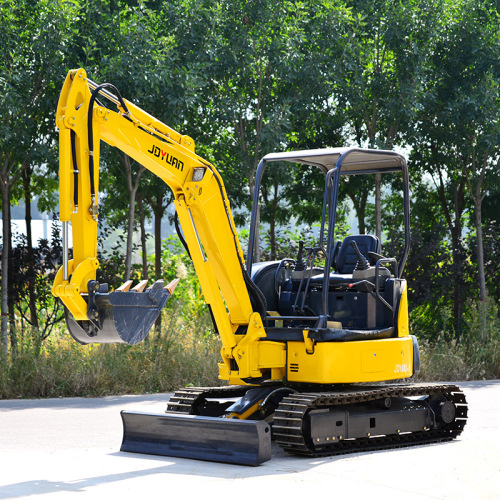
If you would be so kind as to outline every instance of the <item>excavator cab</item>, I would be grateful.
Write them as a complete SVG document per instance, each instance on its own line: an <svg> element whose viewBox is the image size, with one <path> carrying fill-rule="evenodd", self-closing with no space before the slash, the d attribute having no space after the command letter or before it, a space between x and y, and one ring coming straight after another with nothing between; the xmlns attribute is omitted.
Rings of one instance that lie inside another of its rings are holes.
<svg viewBox="0 0 500 500"><path fill-rule="evenodd" d="M325 176L321 224L316 244L306 249L301 241L297 257L274 262L252 263L253 245L249 248L247 266L252 269L252 278L264 295L271 314L267 316L267 338L277 341L303 340L301 328L309 330L308 338L314 343L406 338L409 342L407 323L406 282L401 276L408 254L410 241L409 222L409 186L407 165L403 156L391 151L368 150L359 148L335 148L270 154L263 158L257 171L255 193L260 187L266 167L271 169L274 162L289 162L321 169ZM376 236L365 234L353 234L339 241L336 234L336 217L340 182L343 176L388 173L400 173L402 180L404 235L404 244L399 258L382 256L381 243ZM412 361L403 363L409 376L417 372L419 367L418 350L413 345ZM249 239L253 243L256 230L258 197L256 195ZM299 382L317 382L317 374L305 375L306 380L291 372L289 377ZM331 383L351 381L330 379L324 381Z"/></svg>

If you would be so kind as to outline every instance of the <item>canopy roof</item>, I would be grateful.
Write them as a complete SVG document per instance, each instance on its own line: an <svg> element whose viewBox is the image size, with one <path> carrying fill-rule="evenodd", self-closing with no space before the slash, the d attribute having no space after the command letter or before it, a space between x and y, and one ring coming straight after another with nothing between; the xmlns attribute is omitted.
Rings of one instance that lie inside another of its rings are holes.
<svg viewBox="0 0 500 500"><path fill-rule="evenodd" d="M322 168L325 172L335 167L336 165L341 167L340 174L369 173L379 173L394 171L402 171L406 163L405 157L393 151L356 148L324 148L326 149L273 153L264 156L263 161L285 161L313 165Z"/></svg>

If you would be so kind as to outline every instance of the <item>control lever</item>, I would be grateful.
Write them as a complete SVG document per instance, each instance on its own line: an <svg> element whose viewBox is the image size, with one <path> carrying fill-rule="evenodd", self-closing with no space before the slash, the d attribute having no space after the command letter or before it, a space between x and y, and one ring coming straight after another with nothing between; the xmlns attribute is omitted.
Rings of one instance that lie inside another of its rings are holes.
<svg viewBox="0 0 500 500"><path fill-rule="evenodd" d="M351 246L354 250L357 256L357 262L354 270L366 271L370 268L370 264L368 260L362 255L355 241L351 240L350 244Z"/></svg>
<svg viewBox="0 0 500 500"><path fill-rule="evenodd" d="M352 288L358 291L365 292L372 292L376 289L375 284L367 280L362 280L355 283L351 283L347 285L350 290Z"/></svg>
<svg viewBox="0 0 500 500"><path fill-rule="evenodd" d="M299 243L298 253L297 258L295 264L295 271L303 271L306 269L307 265L303 258L304 242L305 241L300 240Z"/></svg>

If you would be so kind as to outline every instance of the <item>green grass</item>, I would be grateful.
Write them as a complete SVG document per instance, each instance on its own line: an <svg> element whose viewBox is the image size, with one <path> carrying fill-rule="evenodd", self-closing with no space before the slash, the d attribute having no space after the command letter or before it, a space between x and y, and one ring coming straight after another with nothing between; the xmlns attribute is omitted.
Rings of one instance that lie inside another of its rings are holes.
<svg viewBox="0 0 500 500"><path fill-rule="evenodd" d="M418 320L415 325L414 332L419 337L422 368L419 379L425 381L449 381L472 380L495 379L500 378L500 324L498 307L492 299L488 299L482 303L469 301L464 314L464 329L461 342L457 343L454 339L455 335L450 321L451 311L444 309L442 312L443 320L440 324L440 328L431 335L425 334L429 332L418 331ZM429 337L438 339L432 342L428 341Z"/></svg>
<svg viewBox="0 0 500 500"><path fill-rule="evenodd" d="M188 385L199 386L213 386L223 383L217 379L220 343L211 333L205 336L194 335L158 335L153 333L148 341L136 346L114 345L79 345L67 335L58 334L37 353L35 347L26 342L16 354L11 354L0 372L0 399L81 396L85 397L118 394L140 394L172 391ZM500 378L500 342L497 340L486 345L476 344L472 346L441 343L435 345L421 344L422 370L416 381L456 381Z"/></svg>
<svg viewBox="0 0 500 500"><path fill-rule="evenodd" d="M422 343L420 348L422 368L417 380L428 381L455 381L474 380L495 379L500 378L500 342L497 338L486 343L478 341L474 342L465 342L458 344L454 342L449 343L439 342L434 344Z"/></svg>
<svg viewBox="0 0 500 500"><path fill-rule="evenodd" d="M10 352L8 358L1 360L0 379L0 398L39 397L100 396L115 394L133 394L172 391L187 385L218 385L218 367L220 344L215 335L205 328L206 318L198 318L195 324L187 324L174 314L163 317L161 334L151 332L147 340L137 346L119 345L80 345L67 334L64 325L40 346L29 337L18 340L17 350Z"/></svg>

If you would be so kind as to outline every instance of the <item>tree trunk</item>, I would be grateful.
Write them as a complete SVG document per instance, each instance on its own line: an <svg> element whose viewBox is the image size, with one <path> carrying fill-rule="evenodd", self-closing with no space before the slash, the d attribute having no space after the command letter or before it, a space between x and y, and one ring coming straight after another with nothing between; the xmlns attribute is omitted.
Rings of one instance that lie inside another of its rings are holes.
<svg viewBox="0 0 500 500"><path fill-rule="evenodd" d="M375 148L375 144L377 124L377 113L378 99L374 98L371 104L371 115L365 114L365 125L366 125L370 148ZM375 232L380 241L382 232L381 227L381 183L382 179L380 173L374 174L375 182ZM377 71L380 71L380 61L377 60L376 64L377 68Z"/></svg>
<svg viewBox="0 0 500 500"><path fill-rule="evenodd" d="M252 258L254 263L260 262L261 258L260 243L260 208L259 204L256 208L252 206L252 210L256 209L256 228L254 238L253 256ZM251 180L249 185L250 189L250 198L253 203L255 188L255 176ZM252 270L248 270L249 274Z"/></svg>
<svg viewBox="0 0 500 500"><path fill-rule="evenodd" d="M270 255L269 260L273 261L276 260L277 251L276 236L276 226L275 219L274 215L271 215L269 230L270 253Z"/></svg>
<svg viewBox="0 0 500 500"><path fill-rule="evenodd" d="M366 213L367 191L363 190L362 195L358 198L358 191L354 192L350 191L348 194L353 204L356 214L358 221L358 234L366 234L366 230L365 219Z"/></svg>
<svg viewBox="0 0 500 500"><path fill-rule="evenodd" d="M463 295L464 285L464 276L465 252L461 241L462 231L462 216L465 204L465 186L462 180L454 189L453 195L455 218L454 224L451 229L454 275L454 305L455 337L458 343L461 340L463 327L464 297Z"/></svg>
<svg viewBox="0 0 500 500"><path fill-rule="evenodd" d="M270 224L271 248L271 260L276 260L278 251L276 237L276 213L278 205L278 192L279 186L278 182L274 182L273 205Z"/></svg>
<svg viewBox="0 0 500 500"><path fill-rule="evenodd" d="M446 184L441 169L437 165L437 179L433 176L439 196L442 210L450 232L452 247L453 271L453 302L455 338L458 342L461 339L463 318L463 280L464 265L463 248L461 244L462 222L462 216L465 205L465 179L462 177L458 183L450 183L450 189L453 200L453 215L451 212L446 195Z"/></svg>
<svg viewBox="0 0 500 500"><path fill-rule="evenodd" d="M127 227L127 238L126 249L125 268L125 272L124 281L130 280L132 259L133 241L133 237L135 214L135 199L136 189L129 190L129 192L128 222Z"/></svg>
<svg viewBox="0 0 500 500"><path fill-rule="evenodd" d="M484 246L483 242L482 221L482 215L481 200L479 199L475 206L475 220L477 241L478 263L479 288L480 294L480 300L484 301L486 298L485 269L484 268Z"/></svg>
<svg viewBox="0 0 500 500"><path fill-rule="evenodd" d="M8 297L8 304L9 328L10 351L17 345L16 319L15 310L15 302L11 293ZM9 224L8 246L9 264L9 284L13 283L14 279L12 275L13 272L11 262L12 264L12 226L13 225ZM8 218L10 222L12 220L11 213L11 208L9 204L8 211ZM10 189L9 191L9 199L10 197Z"/></svg>
<svg viewBox="0 0 500 500"><path fill-rule="evenodd" d="M8 297L9 321L9 328L10 350L17 343L16 338L17 334L16 327L15 302L11 293ZM11 263L12 263L13 248L12 245L12 225L10 222L9 227L8 245L9 265L9 284L14 283L14 279L12 275L13 271ZM8 211L8 215L9 221L12 221L11 212L11 206L9 205ZM9 199L10 197L10 189L9 191Z"/></svg>
<svg viewBox="0 0 500 500"><path fill-rule="evenodd" d="M3 238L2 243L2 255L1 286L0 300L1 308L1 335L2 351L5 356L8 352L8 289L9 283L8 278L9 270L8 266L9 262L10 218L10 185L3 175L1 179L2 203L2 234Z"/></svg>
<svg viewBox="0 0 500 500"><path fill-rule="evenodd" d="M142 269L143 279L148 279L148 265L147 256L146 239L145 220L144 205L143 198L139 197L137 200L139 211L140 226L141 238L142 262Z"/></svg>
<svg viewBox="0 0 500 500"><path fill-rule="evenodd" d="M477 241L478 263L478 271L480 295L480 302L479 306L480 312L480 316L481 336L483 341L487 340L487 335L486 302L486 286L485 281L484 258L484 251L482 227L482 221L481 198L479 197L478 201L475 205L475 218Z"/></svg>
<svg viewBox="0 0 500 500"><path fill-rule="evenodd" d="M27 247L28 275L28 295L30 315L30 323L34 329L38 329L39 325L36 304L37 297L36 296L35 285L36 275L35 277L34 254L32 237L31 194L31 168L27 167L23 172L23 181L25 204L25 221L26 225Z"/></svg>
<svg viewBox="0 0 500 500"><path fill-rule="evenodd" d="M487 150L482 157L482 163L480 171L478 173L476 158L473 154L471 169L464 166L464 173L467 179L469 189L469 193L472 198L474 203L475 221L476 236L477 242L477 259L478 273L480 302L479 306L480 312L481 336L484 341L487 337L486 300L485 266L484 263L484 248L482 226L482 202L484 195L482 192L482 186L484 182L486 174L486 169L489 156ZM472 172L472 176L475 180L475 186L471 180L470 169Z"/></svg>
<svg viewBox="0 0 500 500"><path fill-rule="evenodd" d="M163 199L162 195L158 195L153 206L154 215L155 259L155 276L156 280L162 279L161 258L162 248L161 225L162 218L164 214ZM160 313L155 323L155 329L158 334L162 333L161 332L161 326L162 322Z"/></svg>
<svg viewBox="0 0 500 500"><path fill-rule="evenodd" d="M157 196L156 201L154 208L154 213L155 249L155 279L157 280L162 278L161 261L162 246L161 227L161 223L164 212L163 207L163 196Z"/></svg>
<svg viewBox="0 0 500 500"><path fill-rule="evenodd" d="M256 229L254 238L253 261L253 263L257 263L261 261L260 237L260 207L257 208L256 221ZM248 270L249 274L252 270Z"/></svg>
<svg viewBox="0 0 500 500"><path fill-rule="evenodd" d="M15 319L15 304L13 301L9 301L9 330L10 348L11 352L15 352L17 348L17 335Z"/></svg>
<svg viewBox="0 0 500 500"><path fill-rule="evenodd" d="M12 156L7 152L0 173L0 185L2 200L2 239L1 278L0 305L1 314L0 327L0 342L3 355L8 355L8 342L9 330L8 326L9 312L9 302L8 298L9 280L9 250L11 247L11 228L10 205L10 186L16 184L28 164L27 160L29 153L21 167L13 177L11 175L14 164L10 162Z"/></svg>
<svg viewBox="0 0 500 500"><path fill-rule="evenodd" d="M269 217L269 229L268 233L269 237L269 260L276 260L277 253L276 228L276 212L278 204L278 184L276 181L273 186L272 193L272 198L270 201L269 194L269 190L264 188L262 190L262 194L263 202L268 209Z"/></svg>
<svg viewBox="0 0 500 500"><path fill-rule="evenodd" d="M129 192L128 222L127 229L126 259L125 260L125 275L124 280L126 281L130 279L131 272L133 241L133 235L135 216L135 200L137 191L142 174L146 169L141 165L134 181L132 174L132 163L130 157L125 154L119 154L125 169L125 174L127 185Z"/></svg>
<svg viewBox="0 0 500 500"><path fill-rule="evenodd" d="M452 232L452 249L454 276L453 284L454 283L453 297L454 307L454 321L455 337L458 343L461 339L463 326L463 304L464 300L463 293L463 271L464 273L463 250L460 240L461 228L461 224L457 224Z"/></svg>

